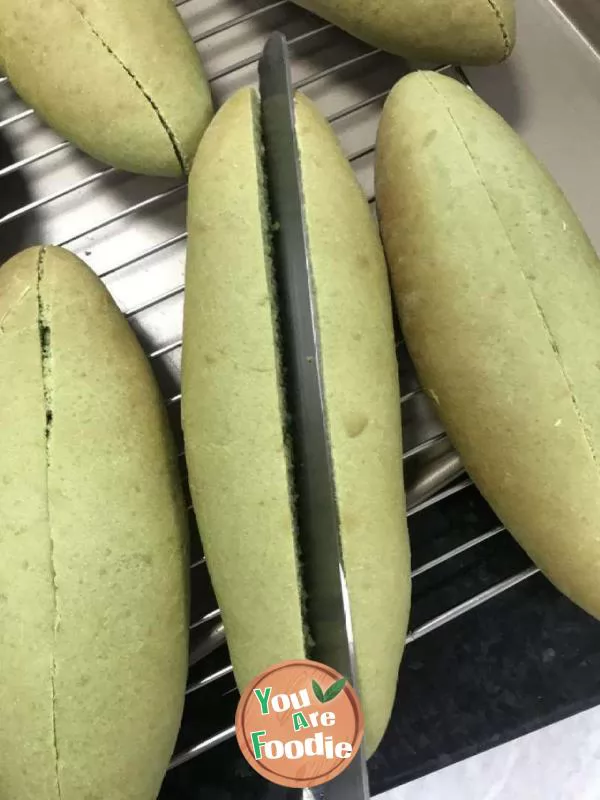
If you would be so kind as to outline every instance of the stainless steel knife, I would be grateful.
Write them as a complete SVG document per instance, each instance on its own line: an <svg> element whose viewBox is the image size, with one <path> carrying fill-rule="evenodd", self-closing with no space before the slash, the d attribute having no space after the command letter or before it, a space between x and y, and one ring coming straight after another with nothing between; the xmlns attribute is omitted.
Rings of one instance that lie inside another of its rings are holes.
<svg viewBox="0 0 600 800"><path fill-rule="evenodd" d="M318 317L312 276L303 198L300 160L295 125L294 101L286 38L274 33L268 40L259 64L259 71L266 174L274 236L274 281L278 297L279 324L292 448L298 531L308 625L314 644L310 657L337 670L357 689L354 641L339 534L339 520L323 383ZM330 800L366 800L370 795L363 747L345 772L312 795Z"/></svg>

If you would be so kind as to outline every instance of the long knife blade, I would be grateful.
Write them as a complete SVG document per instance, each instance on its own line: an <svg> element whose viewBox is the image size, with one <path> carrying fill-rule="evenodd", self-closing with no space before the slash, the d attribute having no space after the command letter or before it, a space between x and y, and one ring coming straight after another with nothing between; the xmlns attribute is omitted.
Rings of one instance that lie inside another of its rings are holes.
<svg viewBox="0 0 600 800"><path fill-rule="evenodd" d="M259 66L266 177L274 232L274 280L278 297L279 323L285 380L286 401L290 424L297 523L308 627L314 643L310 657L336 669L357 688L353 632L339 534L339 519L324 390L317 306L313 283L303 197L300 156L296 132L294 102L286 39L280 34L273 34L266 44ZM349 768L314 795L332 800L365 800L369 795L364 751L362 747Z"/></svg>

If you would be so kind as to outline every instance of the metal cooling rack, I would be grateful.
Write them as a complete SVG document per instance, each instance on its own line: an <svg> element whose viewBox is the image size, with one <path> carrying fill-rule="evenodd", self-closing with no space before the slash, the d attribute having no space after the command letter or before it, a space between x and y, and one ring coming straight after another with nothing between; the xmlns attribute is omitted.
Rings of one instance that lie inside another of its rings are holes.
<svg viewBox="0 0 600 800"><path fill-rule="evenodd" d="M45 128L32 111L15 98L5 77L0 79L0 137L4 137L12 154L0 168L4 194L17 198L23 189L31 193L24 201L2 211L0 230L21 247L42 240L67 247L86 259L106 283L140 337L161 381L173 418L178 420L180 395L178 381L185 244L185 185L125 175L91 161ZM395 80L408 70L406 65L347 37L329 25L283 0L267 3L255 0L243 14L234 0L217 0L209 5L191 0L176 0L206 63L218 103L240 85L256 82L254 71L267 31L276 27L288 35L294 62L295 86L313 96L335 128L372 205L374 136L381 106ZM539 571L532 566L496 584L412 630L407 639L410 644L525 581ZM499 525L413 570L414 579L505 532ZM172 769L209 751L234 736L234 727L229 727L175 756ZM473 485L466 476L408 512L412 517ZM413 444L404 454L405 462L434 448L446 439L439 431ZM233 672L229 665L188 685L187 694L198 692ZM216 608L192 621L193 631L220 617ZM421 396L418 386L402 397L404 407ZM439 67L468 82L462 70ZM205 561L200 557L192 565L194 578Z"/></svg>

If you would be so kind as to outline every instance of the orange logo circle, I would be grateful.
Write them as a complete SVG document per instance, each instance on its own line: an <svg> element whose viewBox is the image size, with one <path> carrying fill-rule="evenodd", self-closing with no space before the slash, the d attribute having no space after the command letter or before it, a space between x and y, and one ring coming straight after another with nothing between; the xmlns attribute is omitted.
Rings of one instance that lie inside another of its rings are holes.
<svg viewBox="0 0 600 800"><path fill-rule="evenodd" d="M285 662L271 668L260 675L245 689L238 706L235 723L237 740L244 757L257 772L273 783L292 788L311 788L331 781L347 768L358 752L364 733L364 719L357 694L345 678L334 670L322 664L307 660Z"/></svg>

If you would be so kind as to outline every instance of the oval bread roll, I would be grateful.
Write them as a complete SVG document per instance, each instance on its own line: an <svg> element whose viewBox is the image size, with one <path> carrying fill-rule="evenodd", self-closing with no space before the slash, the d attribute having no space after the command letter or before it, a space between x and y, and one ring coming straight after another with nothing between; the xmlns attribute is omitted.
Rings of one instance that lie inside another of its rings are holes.
<svg viewBox="0 0 600 800"><path fill-rule="evenodd" d="M73 255L56 248L32 248L0 267L0 439L0 784L1 800L110 798L114 800L156 800L175 742L183 705L187 667L188 610L186 518L171 438L157 386L134 334L97 277Z"/></svg>
<svg viewBox="0 0 600 800"><path fill-rule="evenodd" d="M235 94L219 111L201 143L191 172L188 196L188 239L182 367L182 415L190 488L207 561L223 617L237 682L241 688L266 668L286 658L297 659L305 657L301 594L294 540L294 516L288 477L287 453L282 420L282 393L272 298L270 248L260 160L259 112L253 92L248 88Z"/></svg>
<svg viewBox="0 0 600 800"><path fill-rule="evenodd" d="M405 338L425 388L438 405L440 415L471 476L507 528L559 589L598 618L600 611L600 264L593 248L563 194L513 130L475 94L456 81L428 72L403 78L389 97L380 126L377 150L377 196L382 230Z"/></svg>
<svg viewBox="0 0 600 800"><path fill-rule="evenodd" d="M411 60L447 62L457 64L488 64L502 61L511 54L515 42L516 28L514 0L294 0L297 4L311 11L374 46Z"/></svg>
<svg viewBox="0 0 600 800"><path fill-rule="evenodd" d="M253 91L243 90L232 97L219 112L199 148L190 182L183 366L183 420L191 489L209 569L222 613L236 679L240 690L261 671L284 660L306 657L310 650L310 631L305 629L297 547L290 457L285 432L284 370L280 362L266 192L261 164L260 111ZM331 130L305 98L297 96L295 107L311 259L319 320L325 392L341 528L340 532L355 632L359 683L366 720L367 752L372 753L383 735L390 716L407 625L410 589L408 545L404 507L399 392L389 289L382 248L366 202Z"/></svg>
<svg viewBox="0 0 600 800"><path fill-rule="evenodd" d="M188 172L200 138L212 115L212 103L208 86L195 46L171 0L48 0L41 6L39 0L1 0L0 5L0 51L3 69L15 90L58 132L93 157L121 169L158 176L175 176Z"/></svg>

